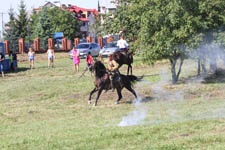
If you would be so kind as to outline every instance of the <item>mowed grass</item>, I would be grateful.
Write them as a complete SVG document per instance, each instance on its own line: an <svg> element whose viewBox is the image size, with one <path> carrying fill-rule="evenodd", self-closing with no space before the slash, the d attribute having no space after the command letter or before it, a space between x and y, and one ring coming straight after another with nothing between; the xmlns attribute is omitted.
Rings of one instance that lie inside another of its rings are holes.
<svg viewBox="0 0 225 150"><path fill-rule="evenodd" d="M170 76L168 72L169 65L167 61L160 62L153 66L142 65L140 57L135 57L133 71L135 75L140 76L144 74L145 76L142 82L136 84L135 89L139 95L143 100L141 107L146 110L146 117L138 125L121 127L118 126L124 116L135 110L136 106L132 103L134 96L124 89L123 94L123 99L119 105L113 105L117 97L116 92L102 93L97 108L87 104L90 91L94 88L93 84L94 78L87 72L80 78L86 63L82 60L79 73L74 73L72 60L69 59L67 53L56 53L55 68L47 69L47 58L46 54L37 54L35 58L35 69L29 70L29 66L26 60L28 56L24 55L19 55L19 70L15 73L7 73L5 79L0 78L0 150L8 149L23 150L27 149L60 150L65 149L96 150L105 149L109 150L140 149L178 150L185 149L204 149L221 150L225 149L225 90L224 75L219 78L209 78L210 82L200 82L192 78L196 73L196 63L189 60L185 62L180 82L176 85L172 85L168 83ZM123 66L121 72L125 74L127 67Z"/></svg>

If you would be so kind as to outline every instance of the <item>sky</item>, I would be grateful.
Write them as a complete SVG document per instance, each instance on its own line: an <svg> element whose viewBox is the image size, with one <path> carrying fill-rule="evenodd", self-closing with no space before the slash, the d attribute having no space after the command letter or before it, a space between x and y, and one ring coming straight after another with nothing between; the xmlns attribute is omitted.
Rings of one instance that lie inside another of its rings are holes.
<svg viewBox="0 0 225 150"><path fill-rule="evenodd" d="M62 4L69 4L78 6L84 8L97 9L98 4L98 0L24 0L24 2L26 6L26 10L31 10L33 8L39 8L37 7L44 5L46 2L51 1L49 2L60 1L61 3ZM3 18L4 24L8 22L9 21L8 12L11 6L17 14L18 10L18 7L20 3L20 0L0 0L0 32L2 29L2 17L1 13L4 13Z"/></svg>

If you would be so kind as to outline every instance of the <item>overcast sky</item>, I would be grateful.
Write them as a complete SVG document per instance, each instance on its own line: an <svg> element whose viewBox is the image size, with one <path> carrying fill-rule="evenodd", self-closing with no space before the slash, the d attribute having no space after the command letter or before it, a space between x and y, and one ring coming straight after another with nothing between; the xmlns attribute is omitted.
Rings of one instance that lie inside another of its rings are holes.
<svg viewBox="0 0 225 150"><path fill-rule="evenodd" d="M20 0L0 0L0 13L4 12L3 19L5 24L6 23L9 21L8 12L11 6L17 14L18 10L18 7L20 3ZM59 1L62 3L60 4L69 4L76 5L83 8L89 8L93 9L93 8L97 9L98 1L99 0L49 0L50 2ZM25 6L26 4L26 9L29 10L32 8L38 8L38 7L43 5L48 1L46 0L24 0ZM2 30L2 15L0 14L0 30Z"/></svg>

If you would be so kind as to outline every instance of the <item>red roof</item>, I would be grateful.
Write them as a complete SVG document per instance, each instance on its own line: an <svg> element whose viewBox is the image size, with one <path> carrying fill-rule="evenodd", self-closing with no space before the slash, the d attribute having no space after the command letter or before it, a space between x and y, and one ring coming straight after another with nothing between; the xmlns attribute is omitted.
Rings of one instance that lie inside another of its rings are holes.
<svg viewBox="0 0 225 150"><path fill-rule="evenodd" d="M95 9L87 9L78 7L74 5L70 6L69 8L67 8L69 11L79 13L80 11L85 12L93 12L93 13L96 17L98 15L98 11Z"/></svg>
<svg viewBox="0 0 225 150"><path fill-rule="evenodd" d="M78 20L83 21L88 21L88 18L77 18Z"/></svg>

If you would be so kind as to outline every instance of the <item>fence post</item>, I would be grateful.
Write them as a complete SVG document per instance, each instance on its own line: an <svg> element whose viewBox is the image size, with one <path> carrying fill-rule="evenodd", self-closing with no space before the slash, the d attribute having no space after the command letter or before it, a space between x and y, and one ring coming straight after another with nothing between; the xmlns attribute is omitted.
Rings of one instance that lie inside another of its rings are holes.
<svg viewBox="0 0 225 150"><path fill-rule="evenodd" d="M40 39L36 38L34 40L34 51L40 51Z"/></svg>
<svg viewBox="0 0 225 150"><path fill-rule="evenodd" d="M79 44L80 40L79 38L75 38L74 41L74 45L75 47Z"/></svg>
<svg viewBox="0 0 225 150"><path fill-rule="evenodd" d="M86 36L87 43L91 43L92 41L92 39L89 35L87 38Z"/></svg>
<svg viewBox="0 0 225 150"><path fill-rule="evenodd" d="M100 35L98 38L98 43L101 48L103 48L103 39Z"/></svg>
<svg viewBox="0 0 225 150"><path fill-rule="evenodd" d="M53 38L49 38L48 41L48 49L54 49L54 39Z"/></svg>
<svg viewBox="0 0 225 150"><path fill-rule="evenodd" d="M62 40L62 50L67 50L67 40L68 39L64 38Z"/></svg>
<svg viewBox="0 0 225 150"><path fill-rule="evenodd" d="M9 50L10 52L9 47L9 41L8 40L4 40L5 50L5 54L9 54Z"/></svg>
<svg viewBox="0 0 225 150"><path fill-rule="evenodd" d="M67 40L67 50L70 50L71 48L71 40Z"/></svg>
<svg viewBox="0 0 225 150"><path fill-rule="evenodd" d="M23 55L25 47L24 40L25 39L21 38L19 40L19 53L22 53Z"/></svg>
<svg viewBox="0 0 225 150"><path fill-rule="evenodd" d="M113 36L111 36L107 38L106 42L108 43L112 43L114 40Z"/></svg>

